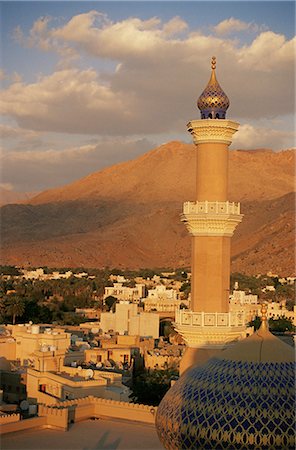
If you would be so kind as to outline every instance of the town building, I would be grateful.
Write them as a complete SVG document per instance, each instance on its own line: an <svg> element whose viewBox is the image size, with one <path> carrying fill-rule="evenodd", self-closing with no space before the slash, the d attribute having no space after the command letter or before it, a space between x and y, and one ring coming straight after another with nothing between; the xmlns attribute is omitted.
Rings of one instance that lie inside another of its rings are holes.
<svg viewBox="0 0 296 450"><path fill-rule="evenodd" d="M76 368L62 366L59 372L38 370L31 368L27 368L27 379L26 384L28 397L35 400L36 402L48 405L55 404L64 400L81 398L91 396L122 401L129 401L129 389L122 384L122 375L109 372L98 371L90 369L84 369L79 366Z"/></svg>
<svg viewBox="0 0 296 450"><path fill-rule="evenodd" d="M104 297L104 301L107 297L112 296L114 297L118 300L125 301L138 302L141 298L145 297L145 285L143 284L136 284L135 287L131 287L123 286L123 283L119 282L118 283L114 283L112 287L105 287Z"/></svg>
<svg viewBox="0 0 296 450"><path fill-rule="evenodd" d="M146 336L150 336L154 338L159 338L159 318L158 314L141 312L139 314L137 304L124 301L122 301L116 304L115 312L101 312L100 326L101 330L105 333L112 330L114 333L131 335Z"/></svg>
<svg viewBox="0 0 296 450"><path fill-rule="evenodd" d="M67 279L74 275L73 274L72 271L66 271L65 273L61 273L57 271L53 271L52 273L45 273L44 269L42 268L38 268L34 270L30 270L22 269L22 277L27 280L50 280Z"/></svg>
<svg viewBox="0 0 296 450"><path fill-rule="evenodd" d="M173 289L169 289L162 285L158 285L153 289L149 289L147 297L143 300L144 306L144 310L148 312L150 311L165 312L174 312L179 309L182 304L187 307L189 306L188 300L180 300L180 294L177 290Z"/></svg>
<svg viewBox="0 0 296 450"><path fill-rule="evenodd" d="M252 321L257 316L261 306L258 302L258 296L251 294L246 294L245 291L234 290L232 294L230 295L229 300L229 311L234 314L243 312L246 323Z"/></svg>
<svg viewBox="0 0 296 450"><path fill-rule="evenodd" d="M249 322L255 319L255 317L260 317L262 304L258 302L258 296L251 294L247 294L243 291L238 290L234 290L229 299L229 308L230 312L237 313L244 312L245 321ZM291 320L294 326L296 324L296 306L294 306L293 311L289 311L286 307L286 302L282 301L278 302L270 301L265 303L267 310L267 318L276 320L284 317Z"/></svg>
<svg viewBox="0 0 296 450"><path fill-rule="evenodd" d="M7 329L11 331L11 336L15 342L15 358L10 358L18 361L22 365L31 365L33 361L34 352L38 351L43 353L48 351L52 352L61 351L65 354L71 344L71 334L57 328L45 328L43 332L39 325L28 324L26 325L16 325L8 326Z"/></svg>
<svg viewBox="0 0 296 450"><path fill-rule="evenodd" d="M91 308L76 308L75 311L75 313L84 317L91 320L96 319L98 320L100 317L100 311L99 309Z"/></svg>
<svg viewBox="0 0 296 450"><path fill-rule="evenodd" d="M152 369L158 369L162 370L169 369L173 369L178 370L181 358L184 351L184 345L175 345L167 344L162 347L149 350L146 351L144 355L144 360L145 368Z"/></svg>
<svg viewBox="0 0 296 450"><path fill-rule="evenodd" d="M122 369L124 367L128 367L131 365L133 354L133 349L129 347L119 347L110 345L108 348L99 348L94 347L85 351L85 362L88 363L97 365L98 367L105 366L109 367L113 364Z"/></svg>

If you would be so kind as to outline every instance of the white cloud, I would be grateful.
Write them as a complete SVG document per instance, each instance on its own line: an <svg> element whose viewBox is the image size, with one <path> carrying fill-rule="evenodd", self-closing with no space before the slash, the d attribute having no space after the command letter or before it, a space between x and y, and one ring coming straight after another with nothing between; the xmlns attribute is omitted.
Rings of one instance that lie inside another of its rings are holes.
<svg viewBox="0 0 296 450"><path fill-rule="evenodd" d="M15 83L2 92L0 107L1 112L14 118L22 127L31 129L64 132L103 133L105 129L108 134L114 125L111 121L126 114L126 107L128 111L128 101L123 104L123 98L118 97L105 83L100 83L96 72L92 69L81 71L74 69L68 69L55 72L51 76L41 77L39 81L31 84Z"/></svg>
<svg viewBox="0 0 296 450"><path fill-rule="evenodd" d="M238 61L246 71L252 69L258 72L269 72L271 77L273 70L276 73L282 73L289 67L293 69L295 58L295 52L296 38L287 41L284 35L278 34L271 31L267 31L262 33L256 37L250 46L245 46L238 51ZM291 83L291 86L285 86L285 89L292 87L294 83ZM278 89L282 90L284 86L278 86ZM271 95L277 95L274 91Z"/></svg>
<svg viewBox="0 0 296 450"><path fill-rule="evenodd" d="M8 191L12 191L13 189L13 185L10 183L0 183L0 189L3 189Z"/></svg>
<svg viewBox="0 0 296 450"><path fill-rule="evenodd" d="M14 127L9 125L0 124L0 133L1 139L16 139L14 138L21 139L30 140L38 138L41 135L35 131L30 130L22 129L18 127Z"/></svg>
<svg viewBox="0 0 296 450"><path fill-rule="evenodd" d="M163 31L166 36L172 36L180 33L188 29L188 25L187 24L182 18L178 17L175 17L172 19L163 26Z"/></svg>
<svg viewBox="0 0 296 450"><path fill-rule="evenodd" d="M286 149L290 147L293 142L295 136L293 131L287 131L277 130L265 127L257 127L248 124L240 125L239 131L235 134L233 139L232 148L245 149L266 148L270 148L275 150Z"/></svg>
<svg viewBox="0 0 296 450"><path fill-rule="evenodd" d="M232 17L229 18L224 20L219 23L215 26L214 25L213 30L219 35L226 35L230 34L234 32L246 31L250 31L255 32L262 31L266 28L263 26L259 26L253 22L248 23Z"/></svg>
<svg viewBox="0 0 296 450"><path fill-rule="evenodd" d="M61 62L71 54L89 55L114 61L116 69L100 73L93 69L64 68L46 76L41 76L34 82L13 81L9 87L2 90L0 106L3 114L15 120L21 128L29 130L113 136L180 133L185 131L187 121L200 116L196 107L196 99L207 83L210 73L210 56L215 54L217 58L217 77L228 95L231 105L227 116L239 120L273 119L280 116L294 113L294 50L295 40L288 40L283 36L270 31L260 33L250 44L241 46L237 41L190 31L186 23L178 16L165 23L155 16L145 21L135 17L113 23L107 16L96 11L72 17L64 26L52 27L50 18L42 18L36 21L27 37L18 29L19 40L46 50L50 49L68 55L62 57ZM246 28L250 26L231 17L223 29Z"/></svg>
<svg viewBox="0 0 296 450"><path fill-rule="evenodd" d="M35 21L30 31L28 36L25 36L23 32L20 27L16 27L14 31L13 36L16 41L22 45L26 47L35 47L45 52L54 51L62 58L59 64L62 67L66 67L78 58L79 56L75 49L67 44L66 42L59 41L53 36L53 32L48 26L52 19L50 16L43 16Z"/></svg>

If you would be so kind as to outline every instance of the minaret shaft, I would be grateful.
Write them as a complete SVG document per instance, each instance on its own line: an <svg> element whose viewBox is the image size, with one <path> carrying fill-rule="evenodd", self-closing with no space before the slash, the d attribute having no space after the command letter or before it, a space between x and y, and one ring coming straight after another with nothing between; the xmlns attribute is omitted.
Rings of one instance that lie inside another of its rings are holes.
<svg viewBox="0 0 296 450"><path fill-rule="evenodd" d="M197 148L196 155L196 201L222 201L224 202L228 200L228 146L224 143L219 143L200 143Z"/></svg>
<svg viewBox="0 0 296 450"><path fill-rule="evenodd" d="M232 135L238 130L238 124L227 120L210 119L206 120L196 120L188 123L188 129L193 136L196 147L196 202L188 202L184 204L184 213L182 218L192 236L191 287L191 311L196 312L204 312L227 313L229 309L230 253L230 240L235 228L242 218L239 209L239 204L229 203L228 198L228 188L229 146Z"/></svg>
<svg viewBox="0 0 296 450"><path fill-rule="evenodd" d="M220 236L192 236L192 257L191 270L192 274L191 289L191 307L192 311L217 312L228 312L229 283L230 271L230 237ZM205 143L197 144L196 155L196 200L203 202L226 202L228 199L228 145L224 143Z"/></svg>
<svg viewBox="0 0 296 450"><path fill-rule="evenodd" d="M225 313L229 311L229 290L230 268L230 237L220 236L193 236L192 238L191 295L191 311L216 312L221 312Z"/></svg>

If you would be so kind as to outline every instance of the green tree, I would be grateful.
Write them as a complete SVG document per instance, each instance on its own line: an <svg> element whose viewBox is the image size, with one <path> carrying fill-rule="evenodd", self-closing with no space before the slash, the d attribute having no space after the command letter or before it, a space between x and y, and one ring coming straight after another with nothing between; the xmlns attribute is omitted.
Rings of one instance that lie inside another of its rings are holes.
<svg viewBox="0 0 296 450"><path fill-rule="evenodd" d="M14 326L16 318L16 317L20 317L24 314L25 308L25 304L24 300L20 297L13 295L12 295L7 298L6 307L6 314L10 316L12 316L12 322Z"/></svg>
<svg viewBox="0 0 296 450"><path fill-rule="evenodd" d="M287 318L283 316L277 319L269 319L268 322L269 330L272 332L278 332L293 331L293 325L291 319ZM259 329L261 324L261 318L257 316L256 316L254 320L249 323L249 326L253 326L255 331Z"/></svg>
<svg viewBox="0 0 296 450"><path fill-rule="evenodd" d="M132 393L129 395L133 402L147 404L145 405L157 406L160 402L170 387L172 379L176 379L178 373L170 368L165 370L152 370L154 371L146 370L142 371L142 372L134 377L133 382L131 388Z"/></svg>
<svg viewBox="0 0 296 450"><path fill-rule="evenodd" d="M21 274L19 270L14 266L4 265L5 266L0 266L0 275L6 275L15 276L19 276Z"/></svg>
<svg viewBox="0 0 296 450"><path fill-rule="evenodd" d="M251 327L255 327L254 328L255 331L259 329L261 324L261 318L258 316L256 316L255 319L248 323L250 324L247 324Z"/></svg>
<svg viewBox="0 0 296 450"><path fill-rule="evenodd" d="M272 319L272 317L269 321L269 328L271 332L278 332L293 331L293 325L291 319L287 318L283 316L277 319Z"/></svg>
<svg viewBox="0 0 296 450"><path fill-rule="evenodd" d="M190 280L185 281L183 284L182 284L180 288L180 292L184 293L183 294L183 298L185 299L188 299L189 294L191 291L191 284Z"/></svg>

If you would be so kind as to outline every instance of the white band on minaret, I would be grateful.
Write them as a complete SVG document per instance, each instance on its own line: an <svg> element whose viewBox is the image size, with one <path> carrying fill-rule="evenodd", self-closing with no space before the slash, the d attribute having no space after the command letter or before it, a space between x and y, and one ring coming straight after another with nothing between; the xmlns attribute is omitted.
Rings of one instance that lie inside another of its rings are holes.
<svg viewBox="0 0 296 450"><path fill-rule="evenodd" d="M232 141L232 137L239 127L239 123L230 120L222 119L218 120L206 119L199 120L193 120L188 123L187 126L188 131L192 134L193 140L196 145L204 143L210 143L214 142L218 143L222 143L230 145Z"/></svg>

